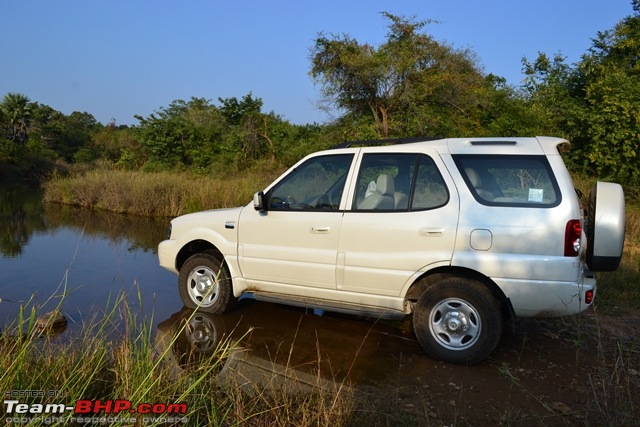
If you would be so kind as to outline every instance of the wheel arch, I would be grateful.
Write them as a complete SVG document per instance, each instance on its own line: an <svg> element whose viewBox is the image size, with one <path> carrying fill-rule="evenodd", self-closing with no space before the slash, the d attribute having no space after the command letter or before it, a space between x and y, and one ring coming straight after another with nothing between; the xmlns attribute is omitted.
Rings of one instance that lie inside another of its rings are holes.
<svg viewBox="0 0 640 427"><path fill-rule="evenodd" d="M513 308L509 299L502 290L492 279L477 271L463 267L448 266L436 268L427 272L418 278L409 288L404 299L412 304L415 304L424 291L430 286L446 278L455 277L460 277L476 281L480 283L489 289L494 297L500 303L503 320L513 327L515 320L515 314Z"/></svg>
<svg viewBox="0 0 640 427"><path fill-rule="evenodd" d="M224 255L220 252L218 248L209 241L201 239L197 239L186 244L181 248L176 257L176 269L180 271L185 262L193 255L199 253L209 253L213 255L218 259L224 262L228 269L227 263L224 259Z"/></svg>

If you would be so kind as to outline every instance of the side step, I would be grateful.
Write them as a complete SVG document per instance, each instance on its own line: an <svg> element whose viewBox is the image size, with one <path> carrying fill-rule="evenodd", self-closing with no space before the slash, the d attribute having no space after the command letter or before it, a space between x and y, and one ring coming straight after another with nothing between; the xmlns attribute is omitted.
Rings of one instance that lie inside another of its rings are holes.
<svg viewBox="0 0 640 427"><path fill-rule="evenodd" d="M405 313L400 311L373 306L350 304L316 298L265 292L255 291L251 293L256 300L268 302L296 306L306 308L320 309L328 311L360 316L385 319L400 319L404 317Z"/></svg>

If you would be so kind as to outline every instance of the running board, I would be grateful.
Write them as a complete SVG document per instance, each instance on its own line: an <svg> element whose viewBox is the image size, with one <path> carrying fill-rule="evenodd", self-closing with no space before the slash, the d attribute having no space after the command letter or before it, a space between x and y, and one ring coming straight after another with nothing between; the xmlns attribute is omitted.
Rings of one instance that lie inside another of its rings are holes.
<svg viewBox="0 0 640 427"><path fill-rule="evenodd" d="M344 303L309 297L255 291L251 293L255 300L274 303L289 305L306 308L319 309L352 315L386 319L400 319L406 316L404 312L391 309L372 306Z"/></svg>

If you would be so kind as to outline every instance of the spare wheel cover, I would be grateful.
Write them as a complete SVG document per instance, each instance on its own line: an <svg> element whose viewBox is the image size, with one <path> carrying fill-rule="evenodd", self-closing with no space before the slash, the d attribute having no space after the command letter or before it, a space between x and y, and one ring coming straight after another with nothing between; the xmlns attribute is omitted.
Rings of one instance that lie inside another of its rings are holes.
<svg viewBox="0 0 640 427"><path fill-rule="evenodd" d="M587 232L587 264L592 271L613 271L618 268L622 256L626 223L625 218L624 192L620 184L605 182L598 182L592 187L589 197L589 202Z"/></svg>

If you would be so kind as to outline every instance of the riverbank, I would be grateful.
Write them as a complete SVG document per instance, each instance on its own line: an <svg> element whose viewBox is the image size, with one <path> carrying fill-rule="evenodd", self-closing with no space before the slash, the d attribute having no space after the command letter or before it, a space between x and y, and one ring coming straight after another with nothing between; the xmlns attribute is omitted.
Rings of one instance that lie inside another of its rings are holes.
<svg viewBox="0 0 640 427"><path fill-rule="evenodd" d="M221 337L205 352L200 348L188 348L189 326L197 314L193 312L176 325L177 329L166 335L154 331L149 322L130 309L126 295L122 295L100 311L73 336L49 336L41 333L35 308L27 306L14 323L0 332L0 388L6 395L1 421L20 418L15 424L28 424L33 426L48 425L77 425L70 417L111 418L110 426L128 426L135 417L136 425L153 426L159 425L196 426L250 425L345 425L353 405L347 388L339 384L329 390L314 386L304 393L291 394L284 388L267 386L262 389L249 390L240 383L229 380L219 383L219 374L235 353L241 351L228 336ZM46 413L41 409L49 405L63 405L74 409ZM84 407L99 400L103 405L99 411ZM17 408L17 402L37 408L26 412ZM119 414L114 405L131 405ZM15 412L7 406L7 400L14 400Z"/></svg>
<svg viewBox="0 0 640 427"><path fill-rule="evenodd" d="M203 210L246 205L252 198L254 193L264 188L283 172L282 168L271 167L264 169L253 169L238 173L222 174L214 178L207 176L198 176L185 172L159 172L153 173L112 169L96 169L69 176L55 176L43 184L45 201L79 206L141 216L172 217Z"/></svg>

